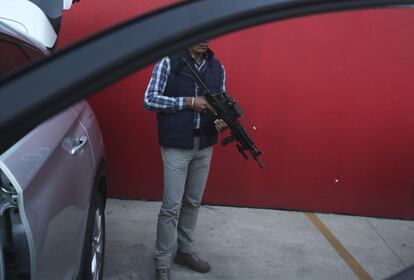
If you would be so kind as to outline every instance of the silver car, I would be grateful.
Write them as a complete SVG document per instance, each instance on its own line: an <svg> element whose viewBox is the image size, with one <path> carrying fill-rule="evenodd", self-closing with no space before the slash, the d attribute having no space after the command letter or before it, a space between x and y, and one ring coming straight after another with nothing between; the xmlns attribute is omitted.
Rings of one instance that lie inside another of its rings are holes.
<svg viewBox="0 0 414 280"><path fill-rule="evenodd" d="M104 146L101 133L95 115L86 101L81 101L40 124L0 156L0 279L102 279L104 244L104 212L106 193ZM7 20L16 22L14 15L4 15L7 9L2 7L3 1L0 5L0 17L7 21L0 21L0 77L6 77L21 66L48 55L56 40L54 34L48 35L45 42L51 38L53 45L47 45L30 34L24 34L18 27L8 24ZM54 30L50 25L46 30ZM30 7L37 9L32 2Z"/></svg>

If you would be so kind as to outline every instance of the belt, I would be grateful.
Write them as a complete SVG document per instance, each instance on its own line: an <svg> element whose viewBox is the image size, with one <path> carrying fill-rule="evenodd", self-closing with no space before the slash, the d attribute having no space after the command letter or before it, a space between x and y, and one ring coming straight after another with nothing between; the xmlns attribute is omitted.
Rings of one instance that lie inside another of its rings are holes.
<svg viewBox="0 0 414 280"><path fill-rule="evenodd" d="M199 137L201 134L201 130L199 129L193 129L193 134L195 137Z"/></svg>

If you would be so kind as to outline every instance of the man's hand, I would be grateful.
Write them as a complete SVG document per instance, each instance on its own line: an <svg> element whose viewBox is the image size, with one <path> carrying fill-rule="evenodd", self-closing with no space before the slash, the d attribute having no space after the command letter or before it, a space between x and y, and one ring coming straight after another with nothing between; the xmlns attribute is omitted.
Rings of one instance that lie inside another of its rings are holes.
<svg viewBox="0 0 414 280"><path fill-rule="evenodd" d="M228 127L228 126L224 120L220 119L216 119L214 122L216 130L219 132L224 132Z"/></svg>
<svg viewBox="0 0 414 280"><path fill-rule="evenodd" d="M194 97L194 101L192 109L198 112L203 113L207 113L207 111L211 111L212 113L216 115L216 113L214 110L204 97L200 96L202 97Z"/></svg>

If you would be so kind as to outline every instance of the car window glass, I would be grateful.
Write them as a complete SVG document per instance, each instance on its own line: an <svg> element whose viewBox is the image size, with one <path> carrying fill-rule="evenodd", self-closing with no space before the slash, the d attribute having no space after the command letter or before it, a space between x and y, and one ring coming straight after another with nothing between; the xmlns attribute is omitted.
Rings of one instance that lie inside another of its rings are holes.
<svg viewBox="0 0 414 280"><path fill-rule="evenodd" d="M12 43L6 41L0 40L0 76L2 76L7 73L13 70L19 66L23 64L27 63L28 60L25 55L20 48L16 45Z"/></svg>
<svg viewBox="0 0 414 280"><path fill-rule="evenodd" d="M21 47L26 55L28 56L31 61L34 60L38 59L44 56L43 54L38 51L37 51L31 47L26 45L21 46Z"/></svg>

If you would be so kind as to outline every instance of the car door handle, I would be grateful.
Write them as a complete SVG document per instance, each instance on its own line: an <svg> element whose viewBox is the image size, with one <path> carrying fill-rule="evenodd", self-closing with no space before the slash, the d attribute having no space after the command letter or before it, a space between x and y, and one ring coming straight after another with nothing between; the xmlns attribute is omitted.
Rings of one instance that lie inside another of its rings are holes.
<svg viewBox="0 0 414 280"><path fill-rule="evenodd" d="M74 144L70 151L71 156L72 155L76 155L75 154L82 150L82 148L86 145L88 140L87 136L82 136L74 141Z"/></svg>

